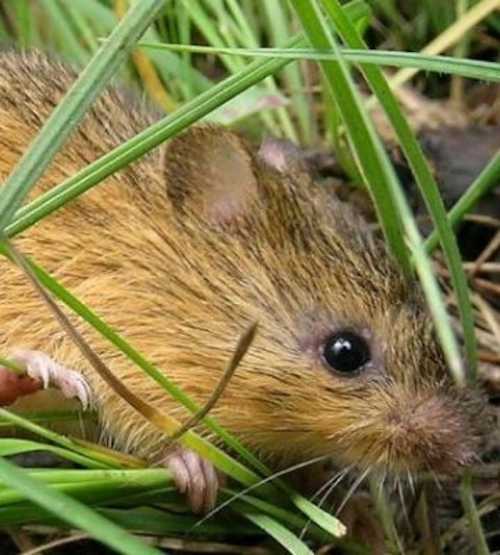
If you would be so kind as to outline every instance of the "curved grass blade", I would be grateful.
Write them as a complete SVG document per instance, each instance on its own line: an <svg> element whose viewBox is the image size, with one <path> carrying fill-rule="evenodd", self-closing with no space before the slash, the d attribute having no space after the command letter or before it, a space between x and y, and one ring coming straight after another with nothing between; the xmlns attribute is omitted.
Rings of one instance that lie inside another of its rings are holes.
<svg viewBox="0 0 500 555"><path fill-rule="evenodd" d="M474 381L477 367L477 353L473 314L467 283L456 239L447 219L445 208L436 181L410 126L400 109L398 103L379 67L362 65L361 68L369 84L382 106L398 137L401 146L411 168L420 191L439 234L442 247L450 269L453 286L456 292L464 331L465 345L470 371L469 378ZM460 349L454 334L447 310L429 260L425 265L432 273L426 276L424 288L437 331L451 371L458 384L465 384L465 376ZM344 15L338 0L332 0L324 8L340 34L349 46L366 49L366 45L356 29ZM421 236L402 190L399 186L393 194L408 234L414 238L414 245L419 250L418 259L424 259L426 255ZM426 270L417 267L417 271L421 277Z"/></svg>
<svg viewBox="0 0 500 555"><path fill-rule="evenodd" d="M19 427L29 432L44 438L65 449L75 453L91 461L88 465L91 468L118 468L123 465L134 467L139 467L143 466L134 459L121 453L115 455L111 455L110 451L105 452L101 450L97 451L91 448L89 442L82 446L82 443L74 441L67 437L46 428L26 418L2 408L0 408L0 417L2 424L6 422L11 425Z"/></svg>
<svg viewBox="0 0 500 555"><path fill-rule="evenodd" d="M144 0L133 4L128 13L114 30L106 43L95 54L89 64L79 76L62 101L58 105L13 170L0 192L0 231L4 230L28 193L47 167L61 146L94 100L126 57L131 48L155 17L163 8L163 0Z"/></svg>
<svg viewBox="0 0 500 555"><path fill-rule="evenodd" d="M164 118L94 162L58 186L38 197L17 212L15 218L5 229L6 236L11 237L25 230L32 225L97 184L112 174L145 154L152 149L245 90L286 66L292 60L256 60L235 75L229 77L184 105L173 114ZM355 20L366 15L366 3L359 0L355 0L344 7L348 15ZM295 35L285 47L289 48L305 46L305 39L300 35Z"/></svg>
<svg viewBox="0 0 500 555"><path fill-rule="evenodd" d="M464 216L473 209L478 201L500 182L500 152L498 152L491 160L448 213L448 218L451 226L454 227L461 222ZM439 242L438 234L435 230L427 239L425 245L428 253L430 253L435 249Z"/></svg>
<svg viewBox="0 0 500 555"><path fill-rule="evenodd" d="M410 259L405 245L401 218L391 191L399 187L398 179L381 142L376 133L373 125L365 112L346 63L340 54L338 45L324 18L317 0L290 0L297 14L310 43L314 48L331 50L337 57L337 61L324 61L320 62L331 97L341 115L354 149L359 168L372 198L390 250L407 274L411 273Z"/></svg>
<svg viewBox="0 0 500 555"><path fill-rule="evenodd" d="M57 447L47 444L43 444L28 440L20 439L6 438L4 439L0 439L0 457L5 457L36 451L45 451L50 452L60 457L88 468L102 468L102 465L91 458L83 456L70 450Z"/></svg>
<svg viewBox="0 0 500 555"><path fill-rule="evenodd" d="M410 52L403 52L379 50L369 50L354 48L339 48L340 55L347 61L358 64L366 64L404 68L413 68L425 71L456 75L473 79L496 82L500 82L500 64L481 60L462 59L443 55L428 55ZM140 40L139 46L147 49L225 55L234 55L261 58L274 58L300 60L327 61L333 61L338 60L338 55L330 51L311 48L223 48L194 45L155 43Z"/></svg>
<svg viewBox="0 0 500 555"><path fill-rule="evenodd" d="M95 539L125 555L161 555L160 551L148 546L116 525L81 503L51 488L29 476L27 472L22 470L0 457L0 479L7 485L19 491L35 503L79 529L86 531Z"/></svg>
<svg viewBox="0 0 500 555"><path fill-rule="evenodd" d="M251 511L239 510L240 514L257 526L263 530L270 536L283 546L287 551L293 555L314 555L307 545L303 542L287 528L277 521L266 515Z"/></svg>

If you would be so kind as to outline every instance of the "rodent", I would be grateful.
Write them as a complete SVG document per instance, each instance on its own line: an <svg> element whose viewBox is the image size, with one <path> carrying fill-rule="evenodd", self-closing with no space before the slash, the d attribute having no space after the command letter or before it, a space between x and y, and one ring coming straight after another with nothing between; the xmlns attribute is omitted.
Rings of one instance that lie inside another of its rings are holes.
<svg viewBox="0 0 500 555"><path fill-rule="evenodd" d="M31 256L147 356L202 406L218 382L240 334L250 322L259 321L259 333L211 414L268 462L280 466L327 454L342 464L400 472L428 470L440 474L454 473L475 459L481 431L481 401L477 392L456 387L450 377L418 284L404 277L396 263L353 211L313 184L308 174L258 154L239 136L220 127L196 126L119 172L16 238L18 249ZM60 363L83 374L91 387L102 423L113 445L154 461L167 443L165 437L110 390L70 341L19 270L7 260L1 260L0 351L4 356L19 346L42 351ZM74 79L75 71L38 53L3 52L0 56L0 176L3 180ZM38 184L36 193L49 189L148 125L156 116L116 88L110 88L101 96ZM71 320L113 372L138 396L183 420L187 414L156 384L77 317Z"/></svg>

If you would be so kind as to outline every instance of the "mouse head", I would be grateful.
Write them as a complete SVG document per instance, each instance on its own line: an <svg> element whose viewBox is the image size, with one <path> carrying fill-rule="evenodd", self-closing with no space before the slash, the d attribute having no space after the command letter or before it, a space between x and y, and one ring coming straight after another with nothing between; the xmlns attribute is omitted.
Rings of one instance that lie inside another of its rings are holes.
<svg viewBox="0 0 500 555"><path fill-rule="evenodd" d="M408 472L424 470L448 474L471 462L477 452L481 403L475 393L455 387L451 380L418 285L406 279L382 245L351 209L321 190L292 158L265 147L255 155L239 136L217 127L194 128L174 140L166 151L167 191L183 236L185 253L195 253L190 263L190 285L185 294L193 299L188 310L193 319L176 336L206 353L204 366L197 360L178 360L177 364L191 365L191 372L210 384L231 355L231 341L250 321L259 320L259 333L215 411L221 422L265 455L289 462L327 454L348 465Z"/></svg>

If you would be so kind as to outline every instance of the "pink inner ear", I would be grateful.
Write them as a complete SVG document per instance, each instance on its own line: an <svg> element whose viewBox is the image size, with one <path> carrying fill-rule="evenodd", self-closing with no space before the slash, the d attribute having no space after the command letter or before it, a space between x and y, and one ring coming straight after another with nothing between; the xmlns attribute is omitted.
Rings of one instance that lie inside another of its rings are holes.
<svg viewBox="0 0 500 555"><path fill-rule="evenodd" d="M290 141L288 141L271 137L264 139L259 149L258 154L259 158L269 166L282 173L289 171L296 167L301 162L300 151L296 145Z"/></svg>
<svg viewBox="0 0 500 555"><path fill-rule="evenodd" d="M204 154L210 158L206 160L207 171L206 180L207 184L201 192L203 200L203 209L206 217L214 223L228 223L242 215L249 209L258 192L257 180L254 174L250 157L246 151L229 144L220 144Z"/></svg>
<svg viewBox="0 0 500 555"><path fill-rule="evenodd" d="M175 208L188 208L191 213L196 214L215 224L228 223L252 209L253 201L257 198L259 190L254 159L250 149L238 135L220 126L203 125L194 126L174 139L166 148L164 161L167 192Z"/></svg>

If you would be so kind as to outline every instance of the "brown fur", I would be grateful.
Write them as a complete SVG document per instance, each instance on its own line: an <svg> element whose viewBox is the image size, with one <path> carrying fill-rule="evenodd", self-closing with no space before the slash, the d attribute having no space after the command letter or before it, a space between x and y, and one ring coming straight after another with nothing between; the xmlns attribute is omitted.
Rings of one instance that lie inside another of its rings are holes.
<svg viewBox="0 0 500 555"><path fill-rule="evenodd" d="M349 209L320 192L311 195L313 185L305 173L281 174L258 159L240 138L219 128L201 126L176 139L165 151L158 150L114 176L23 234L16 243L129 340L200 404L210 397L239 335L251 321L259 320L259 334L213 413L223 424L266 457L285 463L331 453L341 462L411 470L423 468L446 472L470 461L477 444L475 398L453 388L418 289L404 280L395 264ZM1 260L0 351L4 355L17 346L41 350L86 375L96 395L103 423L114 444L142 456L155 457L166 443L163 435L112 393L81 356L18 270L6 260ZM0 176L3 180L74 78L72 71L37 54L2 53L0 60ZM105 92L40 183L37 191L49 189L146 126L152 119L116 89ZM114 373L145 400L184 419L187 415L159 387L88 326L71 318ZM338 376L324 365L319 354L322 342L334 331L345 326L367 336L374 356L370 368L357 377Z"/></svg>

